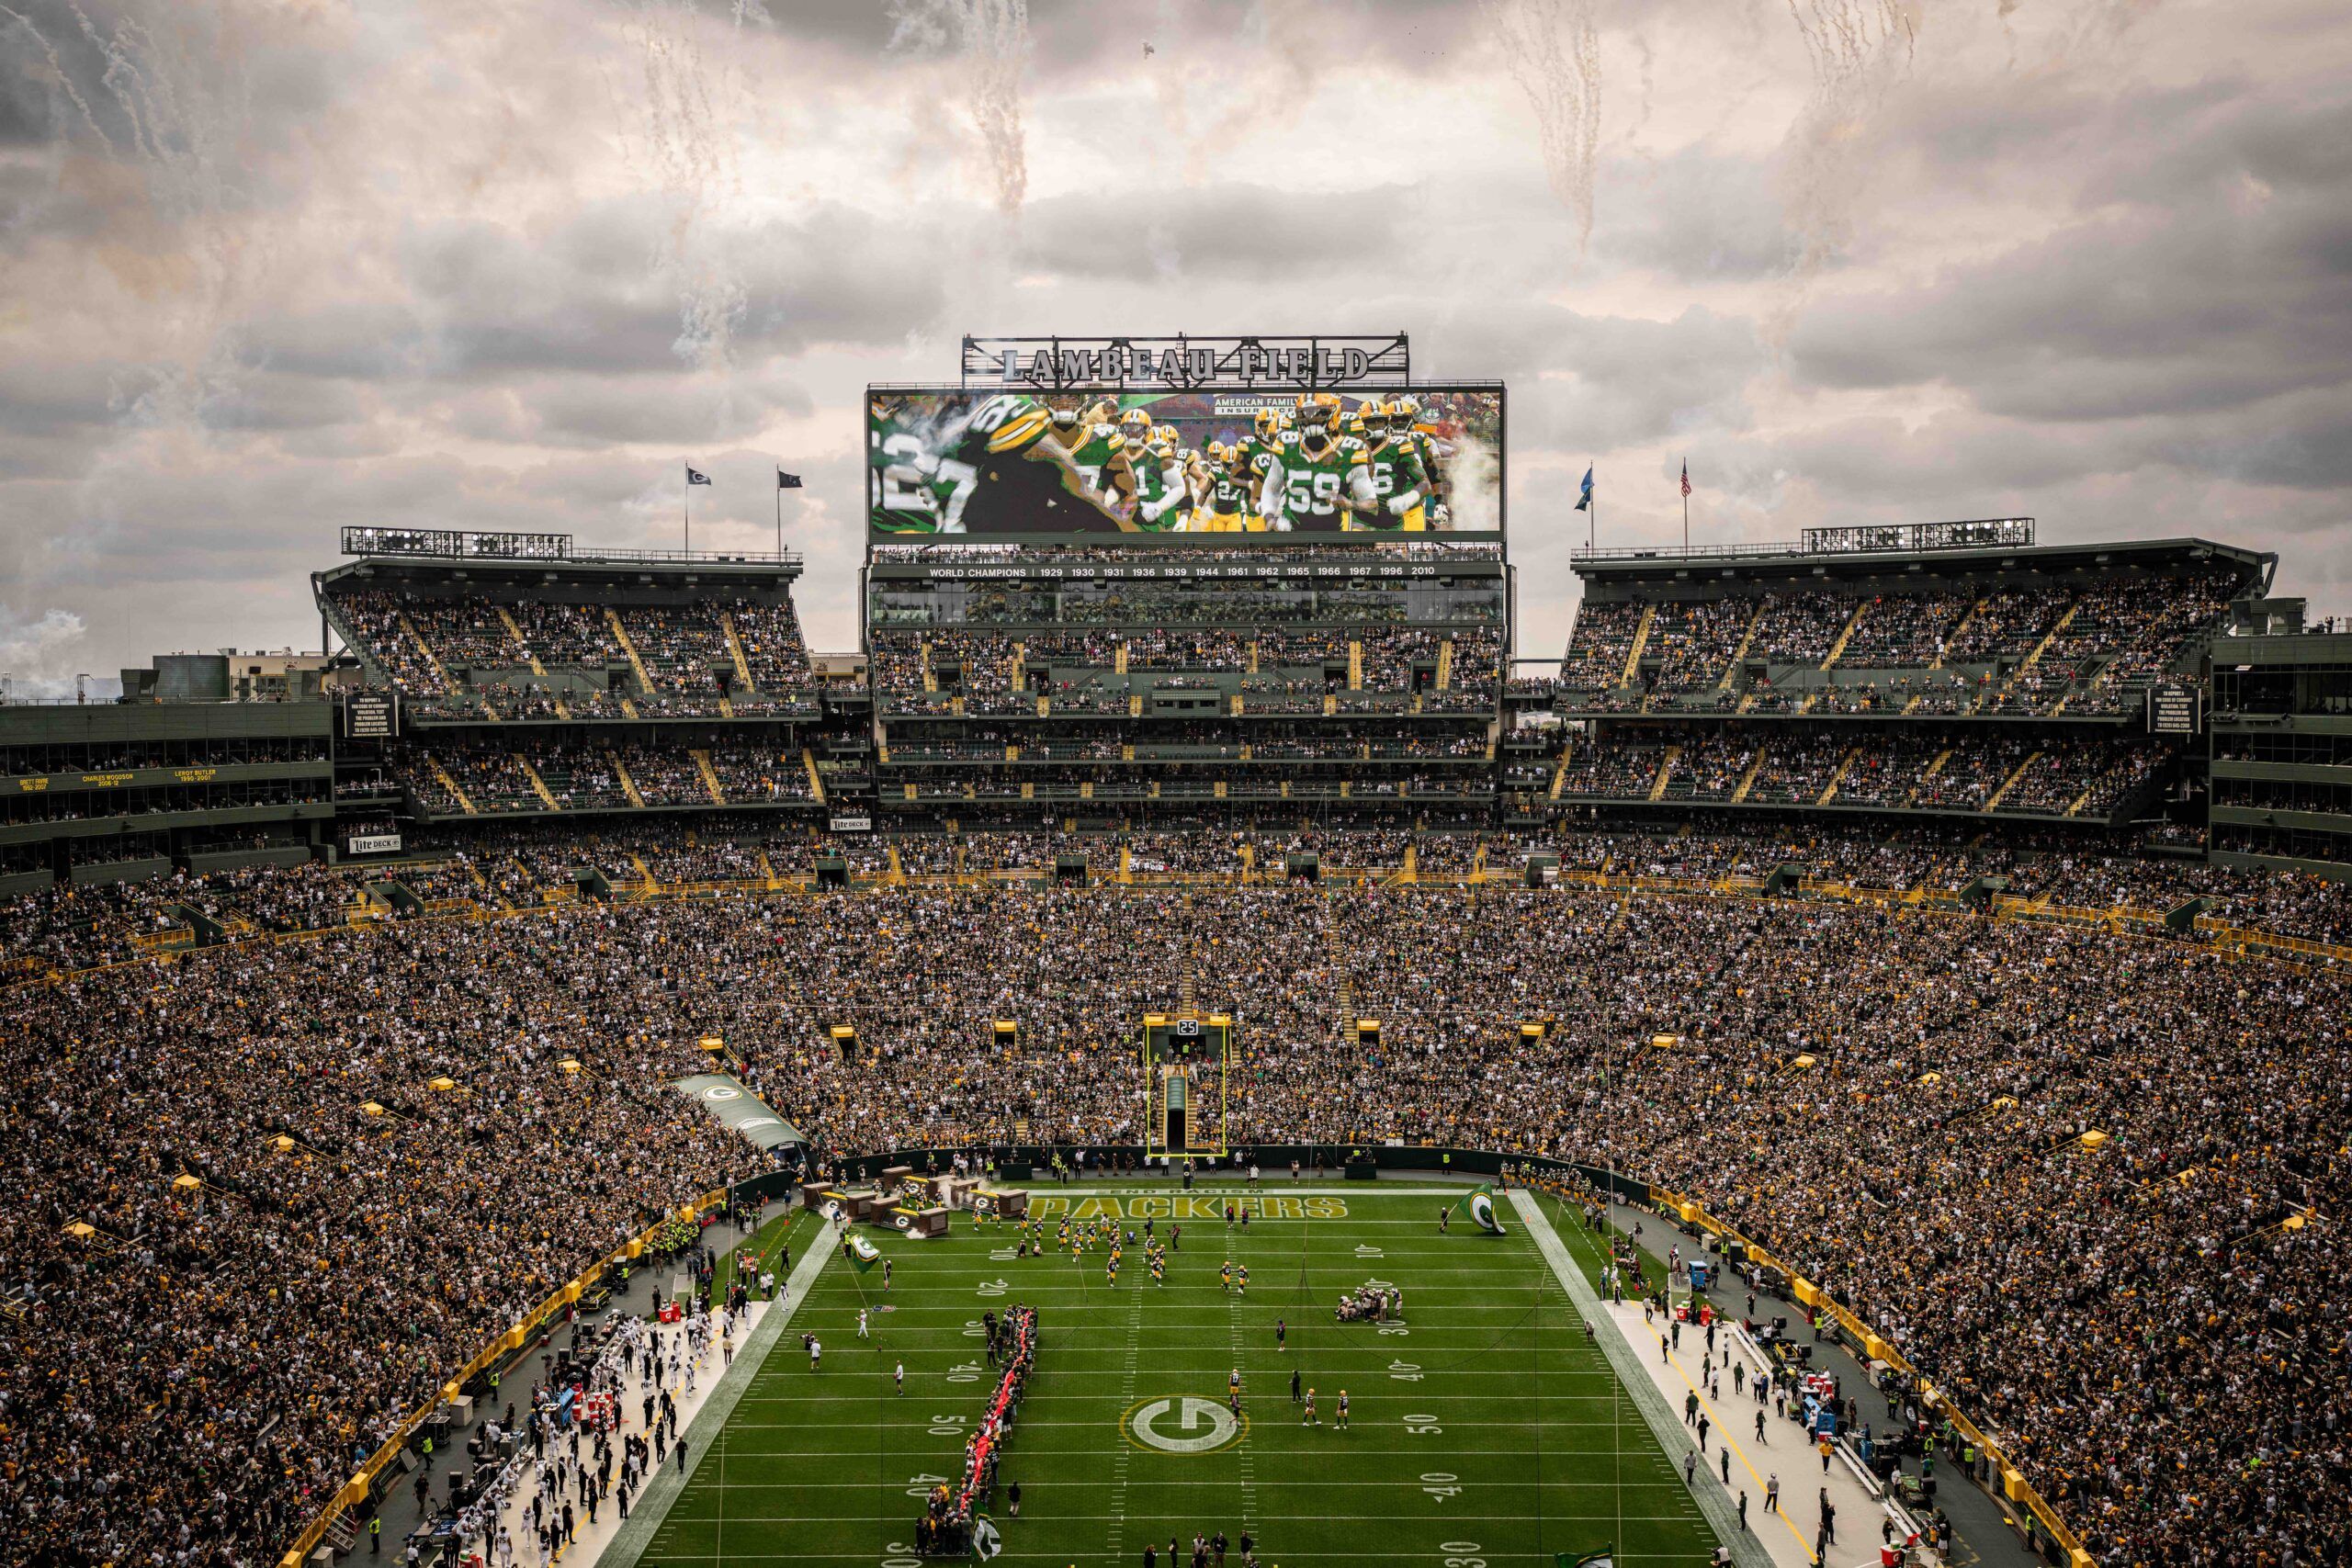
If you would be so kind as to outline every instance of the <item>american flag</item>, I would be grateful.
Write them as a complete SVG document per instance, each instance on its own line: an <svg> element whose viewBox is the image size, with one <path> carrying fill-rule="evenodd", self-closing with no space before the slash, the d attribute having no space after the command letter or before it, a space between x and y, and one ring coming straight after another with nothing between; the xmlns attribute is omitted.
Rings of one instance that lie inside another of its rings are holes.
<svg viewBox="0 0 2352 1568"><path fill-rule="evenodd" d="M1682 465L1680 482L1680 494L1687 499L1691 493L1691 487L1688 472L1687 458Z"/></svg>

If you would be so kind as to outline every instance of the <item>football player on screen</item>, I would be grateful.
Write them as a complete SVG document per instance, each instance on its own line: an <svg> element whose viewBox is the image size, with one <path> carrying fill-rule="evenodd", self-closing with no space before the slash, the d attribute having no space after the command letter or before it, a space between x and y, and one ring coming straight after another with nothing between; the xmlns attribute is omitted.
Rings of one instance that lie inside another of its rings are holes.
<svg viewBox="0 0 2352 1568"><path fill-rule="evenodd" d="M1131 407L1121 415L1123 445L1135 475L1136 488L1133 513L1134 525L1143 531L1161 532L1173 530L1182 521L1182 510L1187 493L1181 469L1173 456L1172 443L1155 441L1153 424L1148 411Z"/></svg>
<svg viewBox="0 0 2352 1568"><path fill-rule="evenodd" d="M1084 410L1072 403L1055 410L1056 435L1070 452L1072 463L1087 481L1091 490L1114 513L1131 504L1135 488L1134 477L1123 446L1114 406L1105 399Z"/></svg>
<svg viewBox="0 0 2352 1568"><path fill-rule="evenodd" d="M1311 394L1301 400L1302 423L1296 441L1267 471L1266 481L1280 498L1289 531L1344 531L1364 527L1382 511L1363 443L1340 433L1340 410L1331 394Z"/></svg>
<svg viewBox="0 0 2352 1568"><path fill-rule="evenodd" d="M1388 403L1389 423L1395 437L1413 447L1426 477L1425 506L1430 529L1442 530L1450 527L1450 477L1441 457L1451 457L1422 421L1422 410L1413 396L1404 395Z"/></svg>
<svg viewBox="0 0 2352 1568"><path fill-rule="evenodd" d="M1266 475L1270 469L1279 465L1283 453L1292 441L1281 412L1268 405L1258 410L1253 419L1253 434L1238 445L1238 457L1251 478L1253 500L1252 511L1262 518L1268 514L1254 502L1261 500L1266 490Z"/></svg>
<svg viewBox="0 0 2352 1568"><path fill-rule="evenodd" d="M1240 446L1212 442L1209 447L1209 468L1196 516L1196 529L1208 532L1263 531L1267 523L1255 507L1256 478L1250 469Z"/></svg>
<svg viewBox="0 0 2352 1568"><path fill-rule="evenodd" d="M870 410L870 513L876 530L902 533L1091 533L1134 531L1136 525L1110 508L1072 462L1070 448L1057 435L1052 413L1035 398L1008 392L974 400L947 397L929 410L904 397L877 397Z"/></svg>
<svg viewBox="0 0 2352 1568"><path fill-rule="evenodd" d="M1173 502L1162 518L1163 531L1189 532L1193 530L1193 510L1197 487L1198 454L1182 445L1181 432L1172 424L1160 423L1154 426L1151 444L1155 462L1166 472L1171 467L1178 477Z"/></svg>
<svg viewBox="0 0 2352 1568"><path fill-rule="evenodd" d="M1381 512L1369 521L1371 526L1411 532L1427 531L1425 506L1430 484L1409 431L1401 438L1392 425L1390 408L1375 398L1366 400L1356 412Z"/></svg>

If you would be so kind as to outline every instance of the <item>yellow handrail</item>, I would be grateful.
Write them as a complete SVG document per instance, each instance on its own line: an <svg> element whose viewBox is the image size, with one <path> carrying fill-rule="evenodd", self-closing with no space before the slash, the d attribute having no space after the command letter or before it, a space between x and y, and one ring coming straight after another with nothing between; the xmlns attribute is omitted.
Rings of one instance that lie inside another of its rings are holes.
<svg viewBox="0 0 2352 1568"><path fill-rule="evenodd" d="M408 1416L390 1438L368 1457L313 1518L281 1559L281 1568L299 1568L319 1543L337 1515L368 1500L374 1480L441 1404L456 1399L458 1389L511 1351L521 1348L533 1332L572 1303L616 1263L640 1256L656 1234L673 1220L689 1220L724 1201L725 1190L714 1189L664 1213L662 1219L601 1258L543 1301L514 1325L484 1346L440 1391L440 1398Z"/></svg>
<svg viewBox="0 0 2352 1568"><path fill-rule="evenodd" d="M2002 1480L2003 1495L2027 1508L2068 1555L2070 1568L2092 1568L2093 1560L2074 1531L2021 1473L1947 1393L1935 1388L1894 1346L1860 1317L1729 1224L1714 1216L1688 1196L1652 1184L1647 1188L1653 1205L1670 1209L1684 1221L1741 1246L1751 1261L1778 1269L1789 1278L1791 1294L1801 1303L1825 1312L1860 1342L1869 1359L1883 1361L1918 1381L1924 1403L1948 1417L1994 1464Z"/></svg>

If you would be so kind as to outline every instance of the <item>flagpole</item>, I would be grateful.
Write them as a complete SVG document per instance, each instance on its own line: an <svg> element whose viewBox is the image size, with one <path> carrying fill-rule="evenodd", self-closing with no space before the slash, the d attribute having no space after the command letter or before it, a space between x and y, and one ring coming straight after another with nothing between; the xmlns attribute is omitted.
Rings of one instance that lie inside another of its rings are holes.
<svg viewBox="0 0 2352 1568"><path fill-rule="evenodd" d="M775 490L775 522L776 553L780 557L783 552L781 524L781 505L782 470L778 468Z"/></svg>
<svg viewBox="0 0 2352 1568"><path fill-rule="evenodd" d="M693 487L692 469L688 465L682 502L682 513L684 520L684 555L691 556L691 491Z"/></svg>
<svg viewBox="0 0 2352 1568"><path fill-rule="evenodd" d="M1685 555L1689 555L1689 492L1687 457L1683 466L1680 484L1683 517L1683 547Z"/></svg>

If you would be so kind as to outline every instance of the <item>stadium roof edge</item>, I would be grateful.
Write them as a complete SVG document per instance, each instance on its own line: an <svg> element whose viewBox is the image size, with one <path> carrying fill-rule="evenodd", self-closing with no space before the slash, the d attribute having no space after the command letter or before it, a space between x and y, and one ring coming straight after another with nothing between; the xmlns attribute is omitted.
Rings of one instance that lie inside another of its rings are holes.
<svg viewBox="0 0 2352 1568"><path fill-rule="evenodd" d="M2256 569L2276 561L2274 554L2197 536L2152 539L1871 551L1809 551L1795 544L1635 547L1606 552L1577 550L1571 554L1572 570L1586 580L1657 580L1704 571L1731 577L1846 576L1882 573L1891 566L1969 570L2011 561L2057 565L2097 562L2102 558L2172 557L2183 560L2215 555Z"/></svg>
<svg viewBox="0 0 2352 1568"><path fill-rule="evenodd" d="M549 559L509 559L400 554L364 555L312 573L314 581L324 585L354 577L383 576L419 580L508 579L608 581L624 577L644 577L671 581L714 579L796 580L803 574L805 561L796 553L670 552L576 554Z"/></svg>

